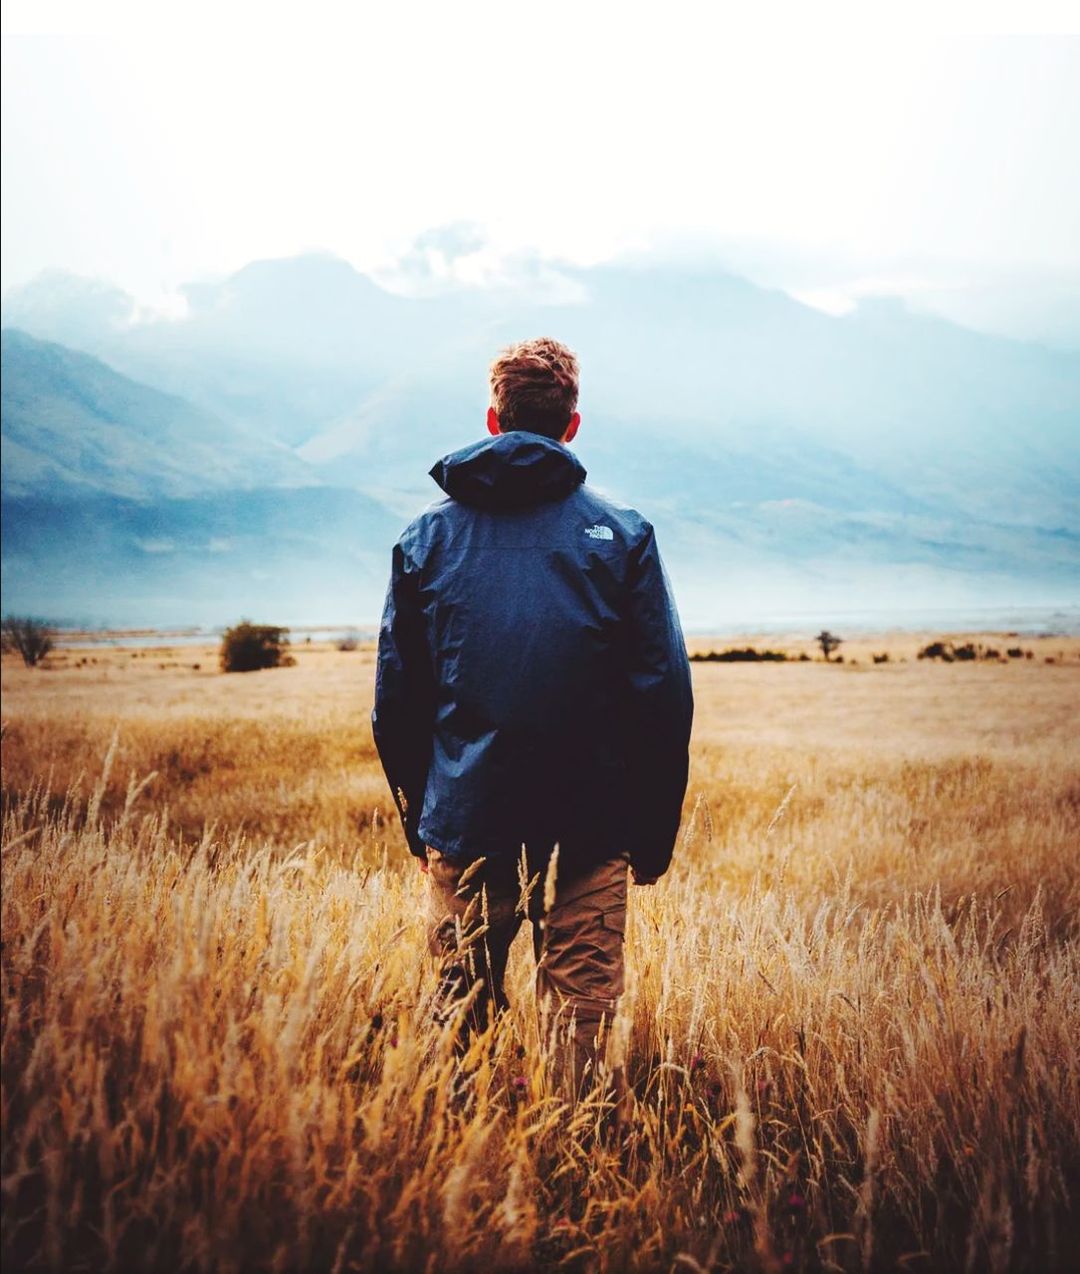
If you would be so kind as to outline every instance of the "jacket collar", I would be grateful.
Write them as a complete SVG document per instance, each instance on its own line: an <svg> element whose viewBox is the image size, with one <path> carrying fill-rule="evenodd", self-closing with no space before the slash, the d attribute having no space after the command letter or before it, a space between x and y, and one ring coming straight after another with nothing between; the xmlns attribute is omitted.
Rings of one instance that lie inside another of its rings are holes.
<svg viewBox="0 0 1080 1274"><path fill-rule="evenodd" d="M504 510L527 507L564 498L584 482L586 470L576 456L560 443L543 435L526 431L513 431L485 439L442 457L429 472L436 482L453 500L480 508Z"/></svg>

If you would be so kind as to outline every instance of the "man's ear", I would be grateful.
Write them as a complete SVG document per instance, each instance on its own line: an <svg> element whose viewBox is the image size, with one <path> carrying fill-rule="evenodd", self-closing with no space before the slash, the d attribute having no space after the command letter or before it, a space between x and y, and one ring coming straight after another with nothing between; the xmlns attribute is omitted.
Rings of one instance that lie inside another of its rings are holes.
<svg viewBox="0 0 1080 1274"><path fill-rule="evenodd" d="M562 440L565 444L571 442L574 438L580 425L580 413L574 412L571 417L569 424Z"/></svg>
<svg viewBox="0 0 1080 1274"><path fill-rule="evenodd" d="M490 434L497 437L501 432L500 424L498 416L494 408L489 406L487 413L487 428Z"/></svg>

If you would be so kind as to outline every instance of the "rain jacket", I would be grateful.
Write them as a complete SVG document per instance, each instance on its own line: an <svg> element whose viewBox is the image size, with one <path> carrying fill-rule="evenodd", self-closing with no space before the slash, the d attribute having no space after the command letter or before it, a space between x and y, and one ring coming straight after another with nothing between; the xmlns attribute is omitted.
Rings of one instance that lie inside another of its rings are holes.
<svg viewBox="0 0 1080 1274"><path fill-rule="evenodd" d="M538 434L518 430L484 440L440 459L429 472L447 496L409 524L393 550L392 573L379 634L373 725L375 742L399 810L409 847L419 857L429 845L453 861L560 844L560 862L588 863L625 852L640 875L659 876L670 862L687 781L692 698L685 643L652 526L635 510L612 502L584 484L584 466L564 445Z"/></svg>

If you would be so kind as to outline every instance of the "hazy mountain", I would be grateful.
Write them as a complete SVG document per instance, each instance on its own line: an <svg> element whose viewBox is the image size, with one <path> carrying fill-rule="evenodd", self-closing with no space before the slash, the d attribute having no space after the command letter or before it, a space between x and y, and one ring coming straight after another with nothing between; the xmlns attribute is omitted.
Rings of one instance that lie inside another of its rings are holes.
<svg viewBox="0 0 1080 1274"><path fill-rule="evenodd" d="M728 614L850 603L849 607L1074 599L1080 568L1080 445L1080 356L979 334L880 300L838 319L723 272L644 263L549 271L540 285L394 295L333 257L315 256L252 264L225 280L188 287L183 317L147 319L116 290L52 275L4 299L4 312L40 337L70 339L124 374L187 400L187 409L220 431L189 425L194 444L182 453L184 486L167 494L315 481L365 494L376 555L388 552L393 529L438 493L425 474L435 458L479 435L487 402L486 367L496 348L522 336L549 333L569 342L581 354L583 428L576 444L593 482L651 515L691 622L708 625ZM134 430L130 464L122 448L91 447L76 461L69 452L62 478L129 495L151 489L146 436ZM51 419L44 389L10 430L4 401L5 485L11 439L16 491L37 495L55 470L54 444L25 422ZM371 618L381 602L381 582L343 598L342 618ZM296 592L306 614L334 603L333 574ZM242 442L257 444L241 480L230 458ZM200 592L194 565L187 588Z"/></svg>
<svg viewBox="0 0 1080 1274"><path fill-rule="evenodd" d="M301 444L395 375L415 370L454 345L453 334L460 325L459 303L416 302L390 294L337 258L318 256L253 263L222 282L193 284L184 289L185 317L132 321L138 310L134 299L98 283L52 272L3 298L3 321L41 338L60 341L92 353L129 376L181 396L228 421L291 445Z"/></svg>
<svg viewBox="0 0 1080 1274"><path fill-rule="evenodd" d="M136 499L200 494L208 490L313 481L304 464L286 447L254 437L185 401L122 376L95 358L54 343L37 340L16 329L5 329L2 334L2 406L4 457L2 480L5 493L24 494L69 487L75 493L104 492Z"/></svg>
<svg viewBox="0 0 1080 1274"><path fill-rule="evenodd" d="M570 300L539 303L524 289L467 290L410 298L391 294L336 258L319 255L252 264L223 281L187 287L184 318L122 323L137 307L105 287L52 275L5 298L3 313L37 336L70 341L131 376L186 398L225 419L298 447L310 459L341 459L350 430L359 440L352 458L362 464L385 402L408 398L417 464L462 426L471 430L487 402L484 370L497 345L538 331L555 333L578 348L583 364L582 407L586 417L698 435L704 448L764 445L779 432L836 449L905 483L915 496L937 495L975 515L1036 522L1073 507L1080 468L1075 422L1080 415L1080 356L967 331L940 319L910 313L900 301L867 301L853 314L837 319L716 269L621 263L563 272Z"/></svg>
<svg viewBox="0 0 1080 1274"><path fill-rule="evenodd" d="M318 483L305 464L281 443L251 436L177 397L138 384L90 356L10 330L3 331L3 566L5 606L47 614L128 623L216 623L245 611L294 617L321 596L328 615L368 611L385 586L387 551L401 520L361 492Z"/></svg>
<svg viewBox="0 0 1080 1274"><path fill-rule="evenodd" d="M266 622L335 622L373 615L386 588L390 545L400 528L400 519L360 492L310 487L217 492L193 498L138 502L106 495L6 496L2 503L4 607L84 623L126 624L221 624L247 615Z"/></svg>

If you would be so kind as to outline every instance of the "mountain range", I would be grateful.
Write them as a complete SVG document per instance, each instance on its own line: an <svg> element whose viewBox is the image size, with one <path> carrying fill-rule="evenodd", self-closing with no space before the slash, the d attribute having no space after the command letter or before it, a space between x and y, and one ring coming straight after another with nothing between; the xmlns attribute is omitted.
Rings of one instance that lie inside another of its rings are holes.
<svg viewBox="0 0 1080 1274"><path fill-rule="evenodd" d="M839 319L720 271L644 261L564 270L542 293L524 286L397 295L333 256L255 262L224 280L187 287L178 316L147 316L119 289L65 275L47 274L3 298L3 606L66 618L130 624L225 623L245 613L274 622L369 622L378 617L392 540L411 515L439 493L425 474L437 457L479 435L487 402L486 367L497 348L528 335L552 334L576 348L582 363L580 454L594 484L648 513L658 536L688 627L712 627L798 612L810 614L950 606L1075 603L1080 575L1080 355L972 332L882 298Z"/></svg>

